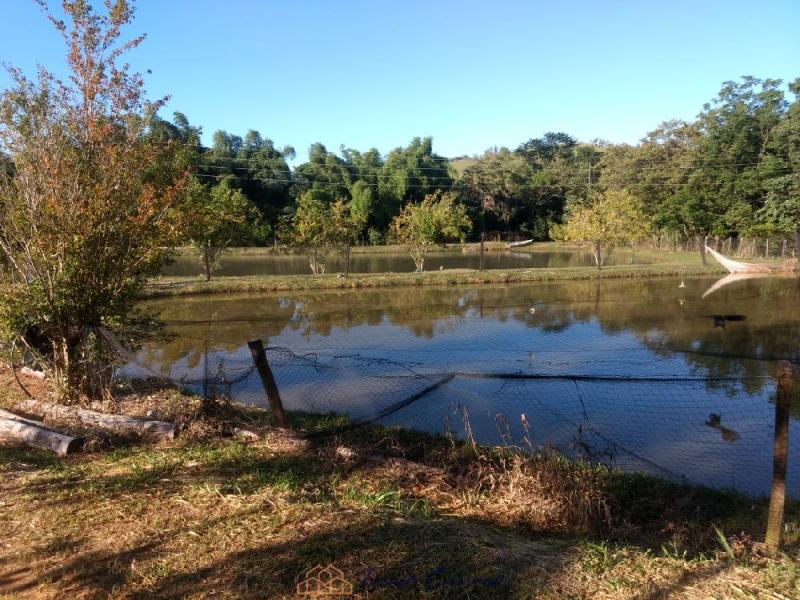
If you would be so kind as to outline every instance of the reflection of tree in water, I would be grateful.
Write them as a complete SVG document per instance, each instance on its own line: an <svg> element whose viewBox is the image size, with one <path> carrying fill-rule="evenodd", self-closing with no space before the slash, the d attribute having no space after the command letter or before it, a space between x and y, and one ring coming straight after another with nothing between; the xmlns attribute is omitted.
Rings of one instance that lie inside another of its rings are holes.
<svg viewBox="0 0 800 600"><path fill-rule="evenodd" d="M454 294L455 290L429 287L313 293L292 293L291 297L277 296L223 296L215 295L153 301L144 304L145 309L156 313L167 325L174 337L164 343L146 348L141 356L147 364L167 366L182 359L189 368L198 367L203 359L203 341L209 341L211 351L235 351L250 339L259 338L269 340L288 330L298 332L303 336L330 336L334 328L349 329L364 325L376 326L386 321L409 330L417 337L432 337L454 327L472 307L473 292L462 289Z"/></svg>
<svg viewBox="0 0 800 600"><path fill-rule="evenodd" d="M606 334L634 333L648 349L665 358L680 353L698 376L709 378L707 385L712 388L720 387L730 392L737 392L737 383L723 380L733 378L742 380L740 384L746 392L753 393L762 389L765 381L761 378L774 376L776 359L798 359L800 346L800 312L794 308L800 304L800 285L787 285L786 280L751 281L720 291L716 297L701 301L698 294L693 298L686 292L679 291L671 280L573 282L554 286L548 292L560 302L548 304L544 298L534 314L517 308L516 317L532 326L539 326L544 331L562 331L578 323L595 322ZM747 320L729 322L725 328L714 327L713 314L742 314ZM683 306L677 301L684 298Z"/></svg>
<svg viewBox="0 0 800 600"><path fill-rule="evenodd" d="M232 351L242 347L249 338L273 339L286 331L295 331L304 336L330 336L335 328L350 329L387 322L424 338L436 337L449 328L454 330L467 316L501 321L516 320L547 335L561 333L577 325L594 324L606 335L633 334L646 348L665 358L680 353L698 376L707 377L709 387L727 386L728 392L736 392L738 384L749 394L763 389L764 377L774 375L774 359L797 358L800 345L800 288L783 280L752 280L725 288L703 300L699 299L709 281L691 279L687 289L679 289L673 279L645 280L611 280L473 287L411 287L318 292L294 292L283 295L247 296L243 295L190 297L147 302L144 306L159 313L176 337L161 346L148 349L143 357L149 364L167 366L182 358L190 368L199 366L203 358L202 340L209 340L211 351ZM714 327L713 314L745 314L746 321L728 323L725 328ZM714 378L739 378L739 384ZM586 331L587 339L597 333Z"/></svg>

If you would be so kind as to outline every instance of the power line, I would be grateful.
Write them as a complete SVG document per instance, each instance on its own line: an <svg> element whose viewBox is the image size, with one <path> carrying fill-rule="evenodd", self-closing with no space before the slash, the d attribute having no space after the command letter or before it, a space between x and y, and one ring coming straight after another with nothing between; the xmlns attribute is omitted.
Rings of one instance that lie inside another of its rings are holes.
<svg viewBox="0 0 800 600"><path fill-rule="evenodd" d="M279 150L275 149L271 150L278 156L264 157L247 157L214 155L214 149L193 144L171 144L167 142L157 142L164 145L183 146L199 150L203 154L218 160L245 162L261 162L268 160L285 159ZM719 159L704 160L700 159L692 159L693 164L681 166L677 165L670 165L670 168L685 169L689 170L709 167L724 168L742 166L757 166L763 164L764 160L750 161L731 161ZM446 163L443 167L418 165L412 167L419 170L433 170L438 171L450 165L455 159L432 155L424 158L428 160L439 161ZM662 165L669 165L670 157L654 159L633 159L637 164L658 165L651 169L647 168L638 168L638 170L657 170ZM331 151L328 155L343 161L340 168L357 167L354 163L345 162L341 157ZM379 155L384 162L392 155L390 154ZM257 153L262 150L255 149L243 151ZM484 157L469 158L480 162ZM301 164L317 164L308 162ZM402 159L408 160L407 156Z"/></svg>
<svg viewBox="0 0 800 600"><path fill-rule="evenodd" d="M202 177L219 180L231 177L235 179L268 183L301 184L315 184L335 186L339 187L348 185L347 181L335 181L330 179L308 178L303 174L303 179L244 177L233 174L215 175L195 172L189 174L198 177ZM457 182L446 184L429 180L429 184L407 185L406 189L475 190L483 193L489 186L474 185ZM670 183L662 180L650 181L630 181L629 183L648 185L655 187L672 189L690 186L694 183L689 181ZM551 190L564 192L573 187L579 187L578 183L569 182L562 184L547 184L537 185L532 189L541 190ZM412 176L404 178L393 176L391 181L403 182L416 181L418 178ZM357 179L367 186L378 188L383 184L369 182L362 179ZM794 170L786 170L781 172L790 173Z"/></svg>

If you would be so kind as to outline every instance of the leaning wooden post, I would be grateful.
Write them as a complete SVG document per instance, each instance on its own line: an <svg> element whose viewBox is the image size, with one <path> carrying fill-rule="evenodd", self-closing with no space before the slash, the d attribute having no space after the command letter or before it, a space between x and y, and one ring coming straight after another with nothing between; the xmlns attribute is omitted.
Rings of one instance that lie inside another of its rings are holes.
<svg viewBox="0 0 800 600"><path fill-rule="evenodd" d="M790 411L794 381L792 365L787 361L780 361L778 369L778 379L775 410L775 430L773 456L773 474L765 542L768 550L772 555L777 552L781 539L781 533L783 526L787 464Z"/></svg>
<svg viewBox="0 0 800 600"><path fill-rule="evenodd" d="M276 425L280 428L286 428L286 422L281 399L273 374L269 366L262 340L259 339L248 342L248 346L250 350L257 370L271 407Z"/></svg>
<svg viewBox="0 0 800 600"><path fill-rule="evenodd" d="M350 243L349 241L346 245L345 251L346 259L346 263L345 278L349 278L350 266L350 252L351 248Z"/></svg>

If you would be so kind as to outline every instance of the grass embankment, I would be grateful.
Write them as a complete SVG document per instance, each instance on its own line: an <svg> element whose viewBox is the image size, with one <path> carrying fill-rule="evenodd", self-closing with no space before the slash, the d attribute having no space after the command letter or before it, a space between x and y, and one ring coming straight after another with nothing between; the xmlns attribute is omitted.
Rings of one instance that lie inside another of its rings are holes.
<svg viewBox="0 0 800 600"><path fill-rule="evenodd" d="M638 248L634 250L620 249L614 251L619 255L630 257L633 263L651 263L607 266L600 270L592 267L493 269L481 271L470 269L449 269L440 271L393 273L352 273L346 278L340 273L320 275L285 275L215 276L210 283L197 276L187 277L161 277L151 282L142 295L149 298L157 297L223 293L274 292L432 285L468 285L540 282L574 280L710 275L721 275L726 272L711 260L708 266L702 266L698 252L672 252ZM515 250L529 253L577 250L577 247L555 242L543 242ZM353 253L373 254L406 252L402 246L353 247ZM267 255L276 253L272 248L238 248L229 251L236 254ZM490 242L486 248L506 251L505 242ZM440 251L452 251L461 245L444 245L436 248ZM467 251L477 251L478 244L467 244Z"/></svg>
<svg viewBox="0 0 800 600"><path fill-rule="evenodd" d="M686 266L675 264L611 266L599 270L593 267L584 267L489 270L481 271L465 269L454 269L417 273L351 274L347 279L337 274L315 275L296 275L232 276L216 277L207 282L196 277L164 277L152 282L142 294L147 298L222 293L299 291L337 289L378 288L406 286L474 285L487 284L545 282L553 281L712 275L723 275L722 269L711 266L692 265Z"/></svg>
<svg viewBox="0 0 800 600"><path fill-rule="evenodd" d="M39 451L0 446L0 598L290 598L302 573L317 564L334 565L365 597L374 598L798 598L798 506L790 504L786 552L775 560L765 558L760 544L766 506L734 494L678 485L570 462L555 455L531 456L407 432L370 427L313 442L271 429L267 412L239 407L237 418L264 437L251 445L230 439L184 436L175 444L149 447L128 446L61 459ZM344 422L338 418L290 414L292 427L310 432Z"/></svg>

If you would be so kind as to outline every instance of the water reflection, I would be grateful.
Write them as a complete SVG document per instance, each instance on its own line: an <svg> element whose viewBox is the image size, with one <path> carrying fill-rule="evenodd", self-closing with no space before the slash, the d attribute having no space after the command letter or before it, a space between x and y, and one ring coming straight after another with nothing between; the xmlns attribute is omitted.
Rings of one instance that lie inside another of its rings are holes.
<svg viewBox="0 0 800 600"><path fill-rule="evenodd" d="M299 255L269 255L253 252L232 251L223 254L217 274L229 276L268 275L289 275L306 274L310 272L306 257ZM558 250L553 251L519 252L486 252L484 265L485 269L536 268L554 268L594 266L592 254L579 250ZM353 252L351 256L350 273L362 273L411 272L416 269L408 253L379 253L361 254ZM426 259L426 270L453 269L461 268L476 269L480 267L480 253L454 250L445 252L431 252ZM202 273L199 259L188 251L176 257L175 262L164 268L163 273L169 276L197 276ZM650 260L634 250L618 249L609 256L607 264L650 264ZM344 256L335 252L329 259L326 270L330 273L345 272Z"/></svg>
<svg viewBox="0 0 800 600"><path fill-rule="evenodd" d="M192 378L222 362L232 377L250 366L246 342L254 337L287 351L271 351L279 386L289 409L338 410L358 417L373 414L427 386L441 372L511 373L567 377L532 381L459 377L422 400L383 421L439 432L449 420L465 429L456 411L468 412L473 433L480 442L501 443L510 434L517 442L529 434L537 446L549 444L619 465L762 494L768 489L776 359L800 360L800 286L784 279L742 280L702 299L710 279L686 279L684 289L673 279L592 281L476 287L430 287L238 296L207 296L154 301L144 304L167 321L174 338L141 351L139 361L158 371ZM798 432L792 438L789 492L800 496ZM264 402L258 381L247 379L231 391L242 401ZM499 434L496 422L501 413L511 422L510 432ZM651 378L628 382L606 381L603 377ZM521 414L531 422L528 434L518 422ZM600 376L599 381L568 379L575 376ZM723 317L724 327L718 326L712 316ZM794 403L794 417L800 416L800 403ZM203 363L210 353L210 368Z"/></svg>

